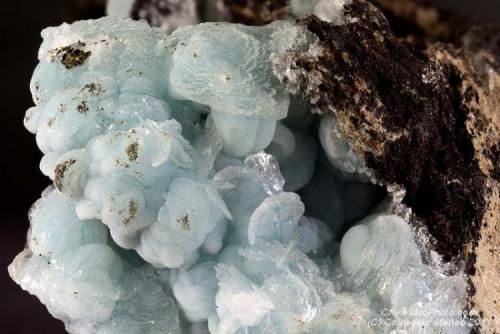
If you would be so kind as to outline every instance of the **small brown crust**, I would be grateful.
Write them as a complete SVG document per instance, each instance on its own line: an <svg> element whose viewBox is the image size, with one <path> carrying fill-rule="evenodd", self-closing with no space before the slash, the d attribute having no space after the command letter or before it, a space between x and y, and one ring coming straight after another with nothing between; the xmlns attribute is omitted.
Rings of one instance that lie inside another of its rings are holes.
<svg viewBox="0 0 500 334"><path fill-rule="evenodd" d="M54 170L54 184L57 189L62 192L64 189L63 181L66 171L77 162L76 161L75 159L69 159L57 165Z"/></svg>
<svg viewBox="0 0 500 334"><path fill-rule="evenodd" d="M86 114L89 110L89 108L86 102L87 101L82 101L81 103L77 105L77 112L81 114Z"/></svg>
<svg viewBox="0 0 500 334"><path fill-rule="evenodd" d="M93 82L92 83L86 84L81 90L81 92L90 94L92 96L98 96L101 94L105 92L101 84Z"/></svg>
<svg viewBox="0 0 500 334"><path fill-rule="evenodd" d="M81 65L91 56L91 51L83 51L86 45L84 42L78 41L77 43L67 46L54 49L49 51L48 56L49 61L58 61L65 66L66 69L71 69Z"/></svg>
<svg viewBox="0 0 500 334"><path fill-rule="evenodd" d="M125 225L127 225L135 218L136 218L139 208L139 207L136 201L132 200L129 201L128 216L123 220L123 224Z"/></svg>
<svg viewBox="0 0 500 334"><path fill-rule="evenodd" d="M191 227L191 222L190 222L188 214L186 214L178 219L177 218L177 223L180 225L181 229L185 231L189 231Z"/></svg>
<svg viewBox="0 0 500 334"><path fill-rule="evenodd" d="M138 156L139 148L139 144L136 142L135 142L131 144L126 148L126 153L128 157L129 161L132 161L130 162L137 160Z"/></svg>

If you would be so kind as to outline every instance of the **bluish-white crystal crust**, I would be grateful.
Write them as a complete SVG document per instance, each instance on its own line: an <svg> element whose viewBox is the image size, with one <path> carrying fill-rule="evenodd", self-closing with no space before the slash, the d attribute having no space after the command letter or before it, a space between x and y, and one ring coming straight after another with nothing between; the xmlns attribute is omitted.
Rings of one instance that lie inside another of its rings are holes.
<svg viewBox="0 0 500 334"><path fill-rule="evenodd" d="M112 17L46 29L31 87L35 105L26 112L25 125L33 133L44 156L40 164L41 171L53 180L55 188L48 189L30 212L31 226L27 249L9 266L12 277L25 289L38 296L54 316L64 321L70 333L304 333L467 332L467 327L447 326L439 320L460 319L459 313L465 306L465 282L461 274L452 276L442 273L438 266L424 263L414 240L415 233L403 218L372 208L378 191L369 181L372 176L338 130L335 118L313 119L308 103L289 96L275 75L278 59L290 49L308 49L315 39L301 27L290 21L279 21L263 27L210 23L180 28L168 35L141 22ZM432 309L444 312L409 319L423 321L418 328L403 315L385 310ZM330 7L330 20L340 23L336 6ZM373 319L393 320L386 326L374 326Z"/></svg>

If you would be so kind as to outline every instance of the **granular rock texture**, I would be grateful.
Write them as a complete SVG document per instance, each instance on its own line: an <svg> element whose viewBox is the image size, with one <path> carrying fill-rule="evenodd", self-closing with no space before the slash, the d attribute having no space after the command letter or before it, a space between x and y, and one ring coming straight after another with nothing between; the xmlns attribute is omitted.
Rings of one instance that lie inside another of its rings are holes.
<svg viewBox="0 0 500 334"><path fill-rule="evenodd" d="M498 251L500 244L500 188L498 150L500 138L500 28L491 26L474 27L464 36L461 50L453 52L435 51L436 57L440 62L449 62L455 64L464 77L462 91L464 96L469 89L477 92L477 97L467 103L471 111L471 116L466 120L467 129L471 136L474 147L474 156L486 178L485 183L485 212L482 218L480 229L480 236L476 244L470 245L475 253L475 270L470 279L477 293L472 298L474 308L482 316L481 323L481 333L500 333L500 305L498 301L500 294L500 255Z"/></svg>
<svg viewBox="0 0 500 334"><path fill-rule="evenodd" d="M304 24L319 37L322 47L327 51L317 59L298 59L298 66L308 67L312 78L322 78L314 97L323 114L333 109L346 136L350 139L358 151L364 155L369 167L375 170L377 178L387 184L397 183L403 185L407 191L405 200L418 216L428 221L429 230L438 240L438 249L450 259L460 253L464 244L478 236L478 229L484 208L483 189L484 177L473 154L473 145L465 124L469 111L460 101L461 75L453 64L440 64L430 59L428 55L410 45L400 41L391 33L387 22L380 12L367 3L355 2L349 9L349 15L359 18L357 22L341 26L332 26L314 17L304 19Z"/></svg>

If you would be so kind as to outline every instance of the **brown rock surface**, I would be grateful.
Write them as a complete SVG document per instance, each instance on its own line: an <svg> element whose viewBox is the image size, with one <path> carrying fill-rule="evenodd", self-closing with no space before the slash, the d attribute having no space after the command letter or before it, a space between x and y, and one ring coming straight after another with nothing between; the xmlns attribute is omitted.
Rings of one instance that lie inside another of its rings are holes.
<svg viewBox="0 0 500 334"><path fill-rule="evenodd" d="M405 202L425 225L436 241L436 249L448 261L463 265L470 275L471 291L471 307L482 317L478 323L482 333L500 333L500 260L498 252L500 240L499 178L500 104L500 28L491 26L472 27L459 38L450 39L450 35L436 35L411 43L394 35L389 23L379 10L364 1L356 0L345 9L351 23L340 26L333 26L314 17L305 18L302 23L319 38L319 44L324 51L318 58L305 53L287 55L293 69L304 72L303 89L318 106L321 114L333 113L339 120L343 134L385 185L399 184L406 189ZM437 26L450 28L449 21L442 23L436 18L432 24L419 22L424 33L442 31ZM402 11L408 20L408 12Z"/></svg>

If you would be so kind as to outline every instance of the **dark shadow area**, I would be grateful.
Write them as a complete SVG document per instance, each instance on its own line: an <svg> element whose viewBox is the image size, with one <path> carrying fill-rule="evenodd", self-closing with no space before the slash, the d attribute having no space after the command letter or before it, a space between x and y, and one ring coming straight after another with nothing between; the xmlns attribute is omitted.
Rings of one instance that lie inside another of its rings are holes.
<svg viewBox="0 0 500 334"><path fill-rule="evenodd" d="M474 1L470 0L435 0L435 3L442 7L446 9L455 11L464 15L478 19L489 20L500 22L500 1L496 0L478 0Z"/></svg>

